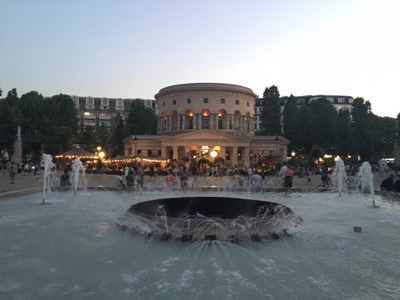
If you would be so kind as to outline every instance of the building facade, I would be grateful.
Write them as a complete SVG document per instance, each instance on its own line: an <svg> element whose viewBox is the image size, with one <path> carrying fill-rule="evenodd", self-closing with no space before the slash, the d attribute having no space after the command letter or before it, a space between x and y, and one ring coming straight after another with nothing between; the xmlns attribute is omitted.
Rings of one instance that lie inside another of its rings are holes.
<svg viewBox="0 0 400 300"><path fill-rule="evenodd" d="M80 127L82 129L86 126L91 126L95 128L95 132L97 132L98 128L103 125L109 128L111 127L111 123L114 117L119 113L124 121L126 120L131 102L137 100L142 101L146 107L155 111L156 109L155 100L145 99L130 99L116 98L94 97L71 96L77 109Z"/></svg>
<svg viewBox="0 0 400 300"><path fill-rule="evenodd" d="M220 83L191 83L170 86L162 89L155 95L157 115L157 135L153 136L145 135L128 137L124 140L125 148L125 156L130 157L140 155L144 157L154 157L158 156L182 162L188 159L204 157L213 160L221 157L228 166L253 166L268 156L275 156L284 160L287 156L287 146L290 142L283 137L269 136L254 136L254 107L257 97L250 88L237 85Z"/></svg>

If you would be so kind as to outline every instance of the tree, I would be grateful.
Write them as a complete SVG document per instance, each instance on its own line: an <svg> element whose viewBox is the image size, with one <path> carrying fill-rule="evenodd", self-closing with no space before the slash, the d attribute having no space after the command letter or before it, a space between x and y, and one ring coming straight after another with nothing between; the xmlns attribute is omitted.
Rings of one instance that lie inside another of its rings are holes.
<svg viewBox="0 0 400 300"><path fill-rule="evenodd" d="M326 152L330 153L336 151L333 151L335 147L337 139L337 112L331 102L325 98L320 98L316 100L308 103L307 106L311 109L314 119L313 130L310 132L315 144L320 145L324 148Z"/></svg>
<svg viewBox="0 0 400 300"><path fill-rule="evenodd" d="M384 117L380 117L375 115L371 113L371 138L373 145L373 154L375 155L372 159L377 160L383 157L393 157L394 145L396 141L396 121L394 118Z"/></svg>
<svg viewBox="0 0 400 300"><path fill-rule="evenodd" d="M94 152L94 150L97 146L97 141L94 127L90 125L86 125L83 130L80 134L80 144L85 145L83 146L87 149L89 149Z"/></svg>
<svg viewBox="0 0 400 300"><path fill-rule="evenodd" d="M43 96L35 91L31 91L21 96L19 103L20 110L22 115L21 126L21 131L22 139L25 143L25 146L23 148L25 155L29 154L33 154L36 159L40 159L41 143L40 132L40 128L42 128L43 118Z"/></svg>
<svg viewBox="0 0 400 300"><path fill-rule="evenodd" d="M299 139L299 144L303 146L304 150L307 155L311 154L312 148L314 144L314 133L313 133L316 122L315 117L312 111L309 106L305 105L300 107L299 114L299 120L300 132L302 133Z"/></svg>
<svg viewBox="0 0 400 300"><path fill-rule="evenodd" d="M351 132L352 148L354 153L360 156L361 160L366 161L370 160L373 152L373 145L371 139L371 105L369 101L366 101L362 98L356 98L353 102L352 106L352 110L351 117L352 115Z"/></svg>
<svg viewBox="0 0 400 300"><path fill-rule="evenodd" d="M111 156L115 157L117 155L123 155L124 151L124 146L123 142L122 142L125 136L124 131L124 125L123 120L120 114L118 113L112 121L112 124L110 134L111 138L110 139L110 146Z"/></svg>
<svg viewBox="0 0 400 300"><path fill-rule="evenodd" d="M3 143L2 141L1 149L6 148L10 156L14 154L14 143L15 143L18 131L18 127L21 123L21 113L18 105L19 101L17 91L15 88L8 92L7 96L1 104L0 109L0 129L2 137Z"/></svg>
<svg viewBox="0 0 400 300"><path fill-rule="evenodd" d="M265 89L263 96L262 104L263 108L261 116L261 129L265 135L281 135L282 131L281 130L281 113L280 109L281 109L279 97L280 97L279 92L277 87L273 85L269 88Z"/></svg>
<svg viewBox="0 0 400 300"><path fill-rule="evenodd" d="M399 146L400 144L400 112L397 116L396 123L396 141L398 144Z"/></svg>
<svg viewBox="0 0 400 300"><path fill-rule="evenodd" d="M338 113L337 137L337 147L338 153L342 156L348 155L349 154L351 149L350 144L351 144L350 139L351 117L350 111L346 109L340 109Z"/></svg>
<svg viewBox="0 0 400 300"><path fill-rule="evenodd" d="M157 130L157 118L154 112L150 109L145 107L143 102L137 99L130 103L128 115L126 120L125 131L125 135L152 134L156 134Z"/></svg>
<svg viewBox="0 0 400 300"><path fill-rule="evenodd" d="M59 94L50 98L46 98L44 102L43 125L41 131L43 135L44 145L44 150L50 154L56 154L68 150L76 140L78 130L78 123L77 112L73 101L71 97L67 95Z"/></svg>
<svg viewBox="0 0 400 300"><path fill-rule="evenodd" d="M300 111L296 103L296 99L292 94L287 101L285 105L282 113L283 119L282 124L283 122L283 134L287 139L291 141L290 145L292 149L300 148L301 142L300 138L302 133L300 131Z"/></svg>
<svg viewBox="0 0 400 300"><path fill-rule="evenodd" d="M110 131L108 127L103 123L99 126L97 136L98 142L101 146L107 148L109 144L110 138Z"/></svg>

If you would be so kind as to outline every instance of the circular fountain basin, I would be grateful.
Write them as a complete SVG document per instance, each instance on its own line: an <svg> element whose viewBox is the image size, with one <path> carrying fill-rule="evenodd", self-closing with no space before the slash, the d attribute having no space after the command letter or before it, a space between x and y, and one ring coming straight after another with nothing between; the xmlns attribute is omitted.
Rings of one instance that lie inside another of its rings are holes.
<svg viewBox="0 0 400 300"><path fill-rule="evenodd" d="M400 299L399 280L400 276L398 252L400 248L399 230L400 222L400 193L388 196L352 193L285 193L194 191L178 193L166 190L139 192L87 190L76 193L72 191L47 193L46 201L52 205L39 205L42 199L41 193L0 200L0 299L196 299ZM194 243L166 242L131 235L118 230L115 225L134 203L140 203L162 198L173 198L177 196L238 197L263 202L267 200L288 207L304 220L298 227L288 230L294 237L278 240L266 239L256 243L213 241L202 241ZM353 231L356 226L362 228L361 232Z"/></svg>
<svg viewBox="0 0 400 300"><path fill-rule="evenodd" d="M290 208L278 203L231 197L219 197L192 196L188 197L179 197L156 199L134 204L129 209L119 220L121 230L165 240L197 241L202 240L222 240L236 242L243 240L258 241L265 238L272 238L277 239L283 235L287 235L288 229L297 225L301 221Z"/></svg>

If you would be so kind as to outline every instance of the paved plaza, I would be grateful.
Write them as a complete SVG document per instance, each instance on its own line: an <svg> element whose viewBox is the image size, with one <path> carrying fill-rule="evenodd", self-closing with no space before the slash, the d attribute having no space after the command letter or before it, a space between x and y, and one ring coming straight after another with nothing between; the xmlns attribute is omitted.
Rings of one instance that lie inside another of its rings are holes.
<svg viewBox="0 0 400 300"><path fill-rule="evenodd" d="M43 174L41 174L37 177L32 175L17 174L15 181L15 183L10 183L9 174L1 172L0 175L0 199L12 196L34 192L43 191ZM114 175L108 174L86 174L87 187L96 187L115 188L115 180ZM209 186L226 187L226 183L234 179L231 177L199 177L196 187ZM307 178L302 178L294 177L293 182L293 188L305 188L309 189L316 188L321 182L320 175L313 175L311 185L307 185ZM166 176L159 176L152 177L151 181L149 176L145 176L144 181L144 188L159 188L166 187ZM263 185L264 188L280 188L282 185L279 177L275 176L266 176ZM380 190L380 182L386 177L376 172L374 175L374 183L376 192ZM62 173L59 171L57 175L58 180ZM189 179L189 186L191 186L191 179ZM58 181L54 185L58 186Z"/></svg>

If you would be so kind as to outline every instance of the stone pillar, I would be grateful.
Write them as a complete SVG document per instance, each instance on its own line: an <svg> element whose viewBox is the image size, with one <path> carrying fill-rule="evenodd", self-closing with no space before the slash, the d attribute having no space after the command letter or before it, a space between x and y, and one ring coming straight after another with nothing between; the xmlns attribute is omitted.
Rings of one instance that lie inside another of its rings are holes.
<svg viewBox="0 0 400 300"><path fill-rule="evenodd" d="M167 129L167 131L171 131L172 129L172 120L171 116L168 116Z"/></svg>
<svg viewBox="0 0 400 300"><path fill-rule="evenodd" d="M18 163L22 162L22 147L21 132L21 128L22 127L18 126L18 130L17 132L16 139L13 146L14 148L14 152L12 156L12 158L10 158L10 161L15 161L13 162Z"/></svg>
<svg viewBox="0 0 400 300"><path fill-rule="evenodd" d="M166 158L167 158L166 148L165 147L161 147L161 157Z"/></svg>
<svg viewBox="0 0 400 300"><path fill-rule="evenodd" d="M221 146L220 151L220 157L222 157L226 163L226 147Z"/></svg>
<svg viewBox="0 0 400 300"><path fill-rule="evenodd" d="M232 163L233 167L234 165L238 165L237 154L238 154L237 147L233 147L232 159Z"/></svg>
<svg viewBox="0 0 400 300"><path fill-rule="evenodd" d="M193 114L193 129L197 129L197 114Z"/></svg>
<svg viewBox="0 0 400 300"><path fill-rule="evenodd" d="M246 167L249 167L250 165L250 156L249 149L250 148L246 147L244 149L244 157L242 157L242 159L244 158L244 163Z"/></svg>
<svg viewBox="0 0 400 300"><path fill-rule="evenodd" d="M180 129L185 130L186 128L186 124L185 115L180 116L182 117L182 128Z"/></svg>
<svg viewBox="0 0 400 300"><path fill-rule="evenodd" d="M173 159L179 160L178 159L178 147L173 147Z"/></svg>

